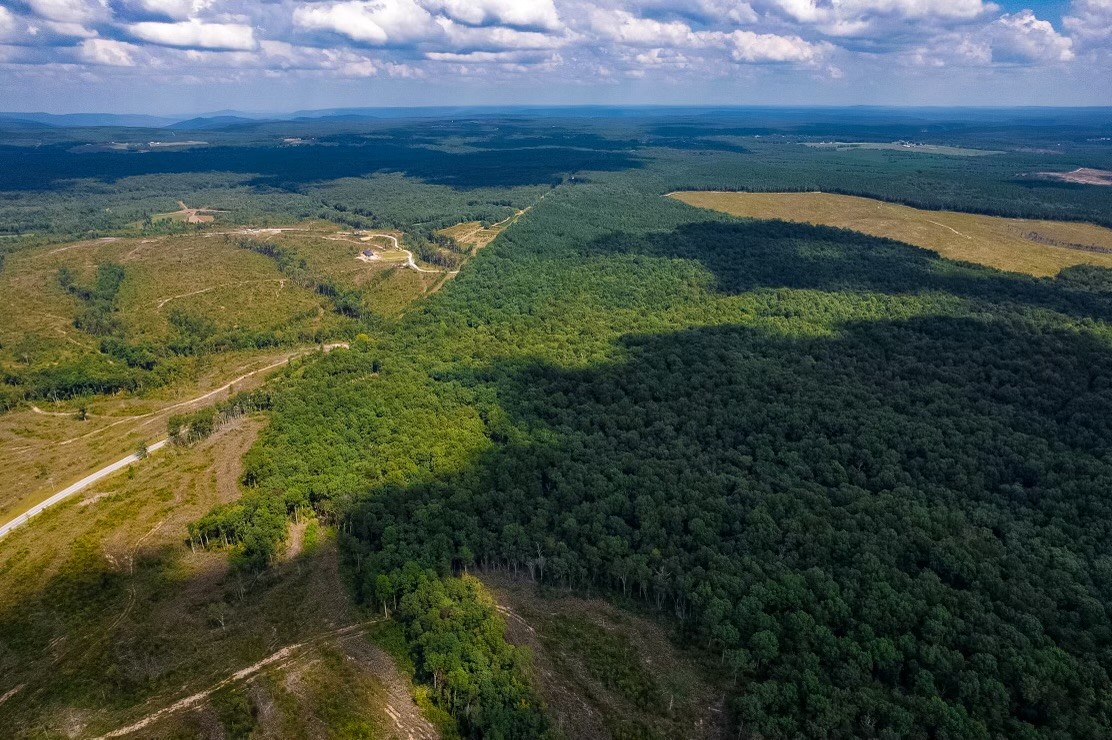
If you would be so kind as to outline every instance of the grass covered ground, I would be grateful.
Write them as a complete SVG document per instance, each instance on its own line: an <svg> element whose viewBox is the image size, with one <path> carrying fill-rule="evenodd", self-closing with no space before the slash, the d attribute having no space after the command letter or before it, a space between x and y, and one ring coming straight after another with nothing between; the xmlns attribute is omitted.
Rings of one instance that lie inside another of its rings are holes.
<svg viewBox="0 0 1112 740"><path fill-rule="evenodd" d="M0 519L7 521L41 500L98 468L133 453L141 442L148 444L166 437L168 417L222 400L232 393L256 388L295 357L314 351L315 346L259 352L240 352L215 355L198 364L195 377L136 396L106 396L60 402L38 401L0 415L0 464L6 472L7 484L0 493Z"/></svg>
<svg viewBox="0 0 1112 740"><path fill-rule="evenodd" d="M748 218L782 220L848 229L929 249L947 258L1037 276L1054 276L1064 268L1081 264L1112 267L1112 229L1084 223L1004 218L949 211L929 211L867 198L827 193L692 192L671 193L674 198L690 205Z"/></svg>
<svg viewBox="0 0 1112 740"><path fill-rule="evenodd" d="M407 737L390 712L428 728L413 705L406 678L398 673L385 653L367 640L365 625L376 618L352 607L339 574L334 533L312 519L299 527L296 542L268 574L250 581L230 570L223 554L191 550L182 542L186 525L216 503L237 499L243 456L263 422L257 418L244 420L189 448L170 448L50 511L5 539L0 554L0 663L4 692L16 691L0 705L0 726L5 737L95 736L154 718L131 737L243 737L253 731L273 737L319 737L324 730L346 737ZM157 714L179 701L219 686L217 690L179 711ZM285 650L289 653L238 679L234 675Z"/></svg>

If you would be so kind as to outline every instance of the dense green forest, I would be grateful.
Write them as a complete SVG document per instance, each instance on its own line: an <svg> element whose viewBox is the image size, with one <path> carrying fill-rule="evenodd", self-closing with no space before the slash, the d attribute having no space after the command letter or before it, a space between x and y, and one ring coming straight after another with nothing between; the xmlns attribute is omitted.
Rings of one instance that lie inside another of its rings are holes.
<svg viewBox="0 0 1112 740"><path fill-rule="evenodd" d="M886 151L815 151L798 137L832 135L828 127L753 138L768 128L671 122L629 130L628 124L551 127L470 124L336 136L328 158L213 150L233 171L258 175L240 186L265 188L348 225L388 225L424 235L460 216L490 221L532 202L533 208L465 267L452 282L393 322L348 315L369 336L290 371L250 408L270 408L270 422L246 458L246 495L195 522L187 535L193 546L228 548L238 569L261 571L281 553L289 517L310 508L340 531L345 564L357 600L400 621L417 674L467 737L538 737L549 731L524 652L507 644L489 596L469 573L509 571L546 589L602 596L660 619L689 650L716 666L734 732L741 737L1101 737L1112 731L1112 512L1104 494L1112 484L1112 295L1108 271L1075 267L1057 278L1039 279L946 261L907 245L827 228L729 219L661 197L680 188L835 189L933 208L1108 222L1112 192L1017 179L1015 174L1048 168L1046 156L1029 151L1033 132L1006 153L970 159ZM452 193L445 208L360 196L388 181ZM216 166L207 159L163 155L121 167L121 179L166 162L173 173ZM1055 167L1107 162L1109 153L1075 141ZM35 189L66 152L48 151L42 172L10 176L5 187ZM936 134L947 142L1001 146L1000 135L983 130ZM234 406L176 420L176 431L209 429ZM297 256L269 250L285 275L298 273ZM897 128L836 134L896 136ZM183 316L182 337L205 333ZM393 173L363 178L372 162Z"/></svg>

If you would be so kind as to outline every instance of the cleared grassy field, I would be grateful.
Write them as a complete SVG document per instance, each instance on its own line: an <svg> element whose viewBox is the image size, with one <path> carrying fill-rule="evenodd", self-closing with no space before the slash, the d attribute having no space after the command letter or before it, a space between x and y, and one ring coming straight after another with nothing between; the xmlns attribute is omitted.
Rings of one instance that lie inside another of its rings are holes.
<svg viewBox="0 0 1112 740"><path fill-rule="evenodd" d="M220 331L238 329L292 336L334 329L344 322L333 312L328 299L282 274L273 259L240 247L240 241L273 243L293 250L314 280L326 280L341 288L362 290L366 309L385 315L398 314L404 305L426 293L440 276L404 269L406 255L381 237L365 240L358 234L339 230L334 224L308 222L284 229L240 229L146 238L107 238L17 252L9 256L0 277L0 369L61 362L95 351L101 340L75 328L74 319L81 302L62 288L57 277L61 267L72 271L79 285L91 285L98 265L111 262L123 266L126 275L119 294L117 316L129 340L163 340L171 334L170 314L177 311L206 318ZM379 257L372 261L361 261L356 257L369 248ZM391 232L404 245L404 234Z"/></svg>
<svg viewBox="0 0 1112 740"><path fill-rule="evenodd" d="M129 338L160 341L171 333L169 317L174 309L207 317L219 331L238 328L265 331L310 331L327 328L336 318L320 310L326 301L308 290L289 284L268 258L239 248L226 238L184 235L137 239L102 239L11 254L0 277L0 365L54 363L95 351L101 340L74 327L79 301L60 287L57 273L64 266L74 273L79 284L91 284L98 264L113 262L122 265L126 275L119 294L117 316Z"/></svg>
<svg viewBox="0 0 1112 740"><path fill-rule="evenodd" d="M264 239L294 250L306 262L309 273L340 286L360 289L364 309L378 315L390 317L399 315L408 304L428 293L440 276L434 273L424 273L404 267L408 256L395 247L387 235L394 237L404 249L405 237L402 232L386 230L370 232L338 231L334 225L314 224L309 230L252 236L251 239ZM366 250L373 254L372 258L361 258Z"/></svg>
<svg viewBox="0 0 1112 740"><path fill-rule="evenodd" d="M310 352L312 347L277 351L230 353L209 358L198 369L196 379L157 389L140 397L123 395L97 397L82 401L29 404L0 416L0 469L5 470L5 484L0 490L0 522L5 522L100 467L131 454L141 441L149 444L166 437L168 416L219 402L230 394L259 386L290 357ZM87 419L78 421L76 410L81 404L86 407ZM220 390L234 379L232 387Z"/></svg>
<svg viewBox="0 0 1112 740"><path fill-rule="evenodd" d="M806 223L847 229L903 242L934 251L944 257L1037 276L1053 276L1066 267L1083 263L1112 268L1112 229L1082 223L1013 219L944 211L928 211L866 198L824 193L754 193L709 192L674 192L671 197L693 206L728 213L735 216Z"/></svg>
<svg viewBox="0 0 1112 740"><path fill-rule="evenodd" d="M175 358L177 372L170 383L134 394L86 397L59 401L40 399L0 415L0 464L5 471L5 485L0 490L0 521L6 521L84 476L135 451L139 442L150 443L165 437L167 416L221 400L231 391L245 390L263 381L270 373L241 377L313 350L300 342L319 331L326 336L343 330L352 320L336 313L329 299L312 289L312 281L328 282L344 290L358 289L365 309L384 316L398 315L413 301L428 293L442 276L404 268L406 256L383 236L366 240L326 222L307 222L283 229L216 229L194 234L145 238L110 238L30 249L10 255L0 276L0 372L34 370L97 355L101 338L74 327L81 300L63 290L58 278L60 268L70 269L79 285L91 285L99 263L114 262L125 268L115 314L128 341L161 344L174 336L170 316L176 311L209 320L217 331L240 329L273 334L283 346ZM241 247L243 241L275 243L303 262L310 281L296 281L281 271L273 258ZM234 382L235 386L192 405L184 403ZM370 248L379 258L363 262L356 257ZM77 419L82 406L88 418Z"/></svg>
<svg viewBox="0 0 1112 740"><path fill-rule="evenodd" d="M408 683L384 652L368 641L362 626L377 616L360 613L351 604L340 577L333 533L313 521L302 520L283 560L258 579L245 579L229 569L225 553L192 551L186 542L186 525L217 504L238 498L243 456L264 421L246 418L193 447L169 449L77 496L0 541L0 692L0 728L4 737L93 737L155 718L128 737L272 737L319 737L324 727L341 728L348 737L422 736L423 723L410 698ZM178 712L157 712L216 686L222 687ZM277 655L281 656L237 679L234 675ZM395 716L413 725L403 728Z"/></svg>
<svg viewBox="0 0 1112 740"><path fill-rule="evenodd" d="M484 227L480 221L465 222L440 230L439 233L450 237L463 246L470 247L472 254L487 245L503 231L510 221L506 220Z"/></svg>

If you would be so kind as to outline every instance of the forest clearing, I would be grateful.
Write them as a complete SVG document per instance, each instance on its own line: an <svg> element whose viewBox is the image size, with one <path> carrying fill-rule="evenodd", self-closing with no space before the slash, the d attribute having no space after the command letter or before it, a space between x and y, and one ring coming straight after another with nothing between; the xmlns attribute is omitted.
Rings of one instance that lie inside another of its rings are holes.
<svg viewBox="0 0 1112 740"><path fill-rule="evenodd" d="M948 211L930 211L868 198L830 193L776 193L689 191L669 194L674 198L690 205L748 218L780 220L846 229L903 242L936 252L943 257L1036 276L1054 276L1064 268L1083 264L1112 267L1112 229L1085 223L1041 220L1016 219Z"/></svg>
<svg viewBox="0 0 1112 740"><path fill-rule="evenodd" d="M1089 168L1080 168L1067 172L1045 172L1037 173L1040 177L1051 180L1057 180L1062 182L1086 185L1105 186L1112 186L1112 171Z"/></svg>
<svg viewBox="0 0 1112 740"><path fill-rule="evenodd" d="M895 151L963 157L976 157L994 155L1004 153L997 150L978 149L941 145L917 143L908 141L894 142L850 142L833 141L829 142L807 142L806 146L818 149L831 149L837 151L868 150L885 151Z"/></svg>

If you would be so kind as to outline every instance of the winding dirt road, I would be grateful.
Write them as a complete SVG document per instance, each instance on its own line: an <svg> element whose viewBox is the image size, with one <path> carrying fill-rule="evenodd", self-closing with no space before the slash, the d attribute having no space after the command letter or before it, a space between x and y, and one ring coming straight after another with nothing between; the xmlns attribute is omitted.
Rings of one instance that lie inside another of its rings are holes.
<svg viewBox="0 0 1112 740"><path fill-rule="evenodd" d="M371 233L373 234L365 234L366 237L382 237L388 239L392 242L395 249L404 253L407 257L405 267L409 268L421 273L440 274L458 274L459 270L450 270L428 269L420 267L415 261L415 257L411 251L400 247L397 238L389 234Z"/></svg>

